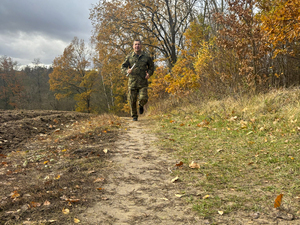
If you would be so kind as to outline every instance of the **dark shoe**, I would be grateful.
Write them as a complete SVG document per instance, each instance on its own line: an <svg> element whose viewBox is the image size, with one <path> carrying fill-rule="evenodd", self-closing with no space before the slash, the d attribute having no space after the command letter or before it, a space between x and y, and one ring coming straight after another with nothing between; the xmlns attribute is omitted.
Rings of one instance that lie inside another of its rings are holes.
<svg viewBox="0 0 300 225"><path fill-rule="evenodd" d="M138 119L137 118L133 118L133 121L137 121Z"/></svg>
<svg viewBox="0 0 300 225"><path fill-rule="evenodd" d="M143 106L139 105L139 113L142 114L143 114L144 110Z"/></svg>

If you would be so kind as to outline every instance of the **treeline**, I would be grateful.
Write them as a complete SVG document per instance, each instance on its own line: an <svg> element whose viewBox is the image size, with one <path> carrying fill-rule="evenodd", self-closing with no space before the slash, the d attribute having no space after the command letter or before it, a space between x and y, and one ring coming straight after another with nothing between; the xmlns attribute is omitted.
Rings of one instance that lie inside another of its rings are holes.
<svg viewBox="0 0 300 225"><path fill-rule="evenodd" d="M51 74L54 68L48 68L41 65L38 59L34 59L34 66L27 66L20 70L18 67L17 62L6 56L2 56L0 59L0 109L8 110L13 109L25 109L32 110L36 109L47 110L70 110L74 109L74 100L68 98L68 101L60 102L55 99L54 93L50 90L48 80L49 82L49 74Z"/></svg>
<svg viewBox="0 0 300 225"><path fill-rule="evenodd" d="M145 50L149 52L155 60L156 68L155 74L150 79L150 94L152 100L173 96L179 98L194 92L199 92L210 96L221 97L227 95L241 95L245 93L251 93L266 92L273 88L296 86L300 85L300 47L299 42L300 32L300 0L157 0L153 1L143 0L119 0L115 1L101 1L90 10L90 18L94 28L92 37L93 51L88 51L83 41L75 37L65 49L62 55L53 60L53 69L39 70L35 68L27 69L30 73L11 71L6 71L1 64L0 74L9 74L9 81L1 80L1 98L1 107L24 107L25 102L28 102L27 107L36 107L53 108L68 107L68 109L86 112L105 112L110 111L118 113L127 111L127 78L120 73L120 66L125 57L132 49L133 40L141 39ZM41 86L36 76L44 80ZM8 57L9 64L14 64ZM35 82L34 88L29 87Z"/></svg>
<svg viewBox="0 0 300 225"><path fill-rule="evenodd" d="M62 86L62 90L56 90L53 86L53 81L50 83L50 77L54 77L55 71L52 67L45 67L40 63L39 59L35 59L31 66L28 65L20 69L16 61L14 61L9 57L3 55L0 59L0 109L8 110L15 109L42 110L54 110L73 111L75 110L85 112L91 112L86 108L79 109L81 101L76 98L76 94L67 95L62 98L60 96L62 92L68 88ZM107 102L102 99L103 94L102 90L104 86L102 81L97 80L93 85L95 92L91 100L91 105L97 105L97 108L95 107L93 112L101 113L110 111ZM89 74L93 74L98 78L98 73L94 70L85 67L85 73ZM57 91L52 91L51 88ZM92 78L88 76L90 80ZM71 75L69 74L71 80Z"/></svg>

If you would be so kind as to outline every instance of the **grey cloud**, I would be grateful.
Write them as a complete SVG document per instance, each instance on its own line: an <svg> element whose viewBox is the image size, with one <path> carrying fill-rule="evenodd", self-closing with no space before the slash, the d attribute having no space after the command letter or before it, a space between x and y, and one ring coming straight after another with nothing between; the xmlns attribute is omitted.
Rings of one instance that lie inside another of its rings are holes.
<svg viewBox="0 0 300 225"><path fill-rule="evenodd" d="M34 58L39 58L44 64L51 64L54 58L62 53L63 49L70 43L75 35L80 39L84 39L87 44L91 35L92 26L89 17L89 10L93 4L97 4L98 0L15 0L1 0L0 9L0 55L6 55L18 60L20 64L27 64L33 61Z"/></svg>

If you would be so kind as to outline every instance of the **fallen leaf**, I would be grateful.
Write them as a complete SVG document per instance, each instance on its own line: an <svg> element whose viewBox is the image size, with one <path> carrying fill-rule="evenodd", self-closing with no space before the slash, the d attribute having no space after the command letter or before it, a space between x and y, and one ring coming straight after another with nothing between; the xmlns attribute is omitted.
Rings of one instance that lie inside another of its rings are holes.
<svg viewBox="0 0 300 225"><path fill-rule="evenodd" d="M50 205L51 203L50 202L46 200L43 205L46 206Z"/></svg>
<svg viewBox="0 0 300 225"><path fill-rule="evenodd" d="M30 204L30 206L36 208L34 207L39 207L41 204L37 202L33 202L33 200Z"/></svg>
<svg viewBox="0 0 300 225"><path fill-rule="evenodd" d="M99 182L105 181L104 180L104 178L98 178L93 181L94 183Z"/></svg>
<svg viewBox="0 0 300 225"><path fill-rule="evenodd" d="M210 195L206 195L202 198L205 199L206 199L210 197Z"/></svg>
<svg viewBox="0 0 300 225"><path fill-rule="evenodd" d="M14 198L12 199L19 197L20 197L20 195L17 190L16 190L12 192L10 196L12 197L10 198Z"/></svg>
<svg viewBox="0 0 300 225"><path fill-rule="evenodd" d="M182 123L181 122L180 126L184 126L186 124Z"/></svg>
<svg viewBox="0 0 300 225"><path fill-rule="evenodd" d="M175 165L178 167L179 167L183 165L183 162L181 161L177 164Z"/></svg>
<svg viewBox="0 0 300 225"><path fill-rule="evenodd" d="M198 124L196 125L199 127L204 127L208 125L209 125L209 121L205 120L204 120Z"/></svg>
<svg viewBox="0 0 300 225"><path fill-rule="evenodd" d="M70 202L75 203L80 201L80 199L76 199L66 198L65 200L69 202L70 204Z"/></svg>
<svg viewBox="0 0 300 225"><path fill-rule="evenodd" d="M274 207L275 208L276 208L280 207L282 200L283 194L281 194L277 196L275 200Z"/></svg>
<svg viewBox="0 0 300 225"><path fill-rule="evenodd" d="M6 158L8 156L1 154L0 153L0 158Z"/></svg>
<svg viewBox="0 0 300 225"><path fill-rule="evenodd" d="M18 210L16 211L6 211L7 214L14 214L20 212Z"/></svg>
<svg viewBox="0 0 300 225"><path fill-rule="evenodd" d="M64 209L61 211L65 214L69 214L70 210L69 212L69 209Z"/></svg>
<svg viewBox="0 0 300 225"><path fill-rule="evenodd" d="M103 152L106 154L108 151L108 149L104 149Z"/></svg>
<svg viewBox="0 0 300 225"><path fill-rule="evenodd" d="M222 215L225 213L222 211L218 211L219 214Z"/></svg>
<svg viewBox="0 0 300 225"><path fill-rule="evenodd" d="M193 161L189 164L189 166L190 168L195 169L199 169L200 167L201 166Z"/></svg>
<svg viewBox="0 0 300 225"><path fill-rule="evenodd" d="M184 195L179 194L175 194L175 196L180 198Z"/></svg>
<svg viewBox="0 0 300 225"><path fill-rule="evenodd" d="M80 220L76 218L74 218L74 223L80 223Z"/></svg>
<svg viewBox="0 0 300 225"><path fill-rule="evenodd" d="M170 181L173 183L179 180L179 179L178 175L177 177L174 178Z"/></svg>
<svg viewBox="0 0 300 225"><path fill-rule="evenodd" d="M23 164L23 167L27 167L28 163L28 161L26 159Z"/></svg>
<svg viewBox="0 0 300 225"><path fill-rule="evenodd" d="M230 121L234 121L237 120L238 117L236 116L232 117L228 120Z"/></svg>

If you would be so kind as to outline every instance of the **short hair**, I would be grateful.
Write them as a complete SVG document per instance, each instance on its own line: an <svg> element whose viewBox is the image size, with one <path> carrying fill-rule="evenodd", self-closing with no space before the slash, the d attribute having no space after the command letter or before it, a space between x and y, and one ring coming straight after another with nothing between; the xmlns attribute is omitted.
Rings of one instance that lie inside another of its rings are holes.
<svg viewBox="0 0 300 225"><path fill-rule="evenodd" d="M140 42L141 45L142 43L140 39L135 39L133 43L136 42Z"/></svg>

